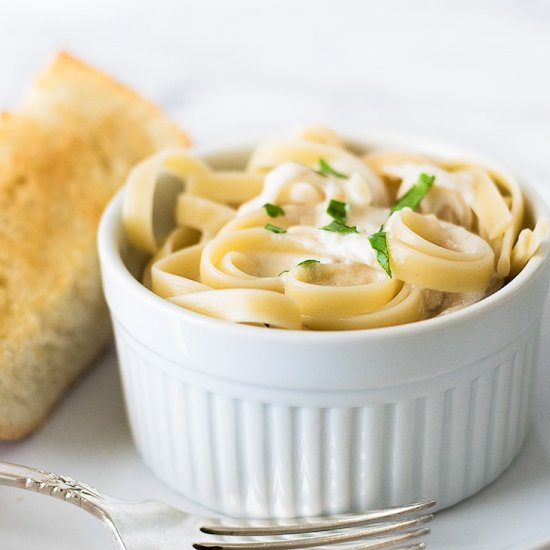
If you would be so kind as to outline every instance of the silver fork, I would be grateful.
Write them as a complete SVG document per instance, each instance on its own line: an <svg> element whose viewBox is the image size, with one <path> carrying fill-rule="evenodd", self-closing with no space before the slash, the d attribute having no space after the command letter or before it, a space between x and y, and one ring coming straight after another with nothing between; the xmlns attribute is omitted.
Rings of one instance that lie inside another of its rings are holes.
<svg viewBox="0 0 550 550"><path fill-rule="evenodd" d="M349 550L376 550L384 548L392 548L396 550L419 550L427 547L421 542L409 544L412 540L428 534L430 529L422 526L432 519L432 515L419 513L436 504L434 500L426 500L404 506L389 508L360 514L292 520L244 520L209 518L187 513L160 501L127 502L114 499L85 484L67 476L0 461L0 484L24 489L55 497L78 506L105 522L113 534L121 550L184 550L193 547L197 550L289 550L333 545L348 542L368 540L357 546L345 547Z"/></svg>

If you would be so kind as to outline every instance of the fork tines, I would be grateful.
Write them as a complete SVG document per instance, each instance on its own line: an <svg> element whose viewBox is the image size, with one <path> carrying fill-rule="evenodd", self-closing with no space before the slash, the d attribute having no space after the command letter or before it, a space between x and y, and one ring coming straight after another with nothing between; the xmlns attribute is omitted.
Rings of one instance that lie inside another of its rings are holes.
<svg viewBox="0 0 550 550"><path fill-rule="evenodd" d="M431 514L414 516L409 518L404 517L421 511L436 505L434 500L426 500L406 506L395 507L363 514L342 516L331 518L304 519L288 521L284 520L262 524L254 521L242 521L237 524L214 524L201 527L201 532L217 536L212 540L198 542L193 545L197 550L250 550L254 548L265 550L289 550L354 542L370 538L370 541L351 548L347 545L348 550L373 550L392 547L398 550L397 545L428 534L431 530L421 526L433 518ZM423 543L401 547L401 550L419 550L426 547ZM236 536L248 538L245 540L234 541ZM275 536L279 538L266 539L265 536ZM325 532L319 536L314 534L320 532Z"/></svg>

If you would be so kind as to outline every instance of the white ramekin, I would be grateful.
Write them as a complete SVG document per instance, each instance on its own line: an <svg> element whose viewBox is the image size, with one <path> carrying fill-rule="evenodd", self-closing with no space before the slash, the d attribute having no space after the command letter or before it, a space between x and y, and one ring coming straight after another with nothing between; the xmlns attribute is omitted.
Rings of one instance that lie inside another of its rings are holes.
<svg viewBox="0 0 550 550"><path fill-rule="evenodd" d="M121 226L121 192L105 211L99 231L99 249L105 294L111 310L128 413L136 444L146 463L166 483L189 498L217 512L246 517L284 517L336 513L400 504L424 498L435 498L442 509L475 493L502 473L520 450L526 431L542 309L547 292L550 267L548 239L516 278L489 298L462 310L437 318L401 326L357 331L329 332L286 331L236 325L189 312L151 293L132 276L140 259L130 250ZM436 156L464 158L464 152L438 144L389 138L364 140L367 146L380 145L419 150ZM205 157L215 164L236 166L245 154L242 150L224 151ZM549 216L543 201L529 188L524 188L532 216Z"/></svg>

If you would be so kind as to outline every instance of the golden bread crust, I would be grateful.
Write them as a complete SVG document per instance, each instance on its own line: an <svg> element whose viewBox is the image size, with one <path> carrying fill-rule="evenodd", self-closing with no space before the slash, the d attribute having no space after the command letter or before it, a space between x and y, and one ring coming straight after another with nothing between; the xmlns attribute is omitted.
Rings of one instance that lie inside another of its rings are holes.
<svg viewBox="0 0 550 550"><path fill-rule="evenodd" d="M189 139L153 105L128 88L66 53L60 53L53 62L34 82L17 111L0 115L0 284L0 438L13 439L29 434L40 425L67 388L76 380L110 340L110 330L106 308L102 297L95 243L97 226L105 204L125 179L132 165L163 147L187 147Z"/></svg>

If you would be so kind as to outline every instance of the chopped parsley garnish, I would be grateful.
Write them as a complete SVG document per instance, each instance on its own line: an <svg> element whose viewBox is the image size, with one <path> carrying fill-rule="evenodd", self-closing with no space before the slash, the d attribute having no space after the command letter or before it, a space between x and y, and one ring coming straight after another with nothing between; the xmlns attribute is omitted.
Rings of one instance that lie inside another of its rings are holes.
<svg viewBox="0 0 550 550"><path fill-rule="evenodd" d="M268 223L263 227L267 230L271 232L279 234L286 233L286 229L276 226L272 224Z"/></svg>
<svg viewBox="0 0 550 550"><path fill-rule="evenodd" d="M414 210L416 209L433 184L436 176L421 173L416 183L398 200L390 210L390 215L404 208L408 207ZM379 231L369 236L369 242L376 253L377 261L391 279L392 275L387 245L386 235L383 224Z"/></svg>
<svg viewBox="0 0 550 550"><path fill-rule="evenodd" d="M284 210L280 206L269 203L264 203L263 207L266 211L267 214L272 218L274 218L279 216L283 216L285 214Z"/></svg>
<svg viewBox="0 0 550 550"><path fill-rule="evenodd" d="M321 158L319 160L319 169L315 171L321 175L328 177L328 176L332 176L343 179L347 179L349 176L340 172L336 171L325 159Z"/></svg>
<svg viewBox="0 0 550 550"><path fill-rule="evenodd" d="M357 233L357 226L349 226L346 224L347 218L347 213L348 205L345 203L334 199L330 199L326 212L334 219L331 223L321 228L323 230L337 232L346 234L347 233Z"/></svg>
<svg viewBox="0 0 550 550"><path fill-rule="evenodd" d="M297 264L297 267L306 267L315 264L319 264L320 262L319 260L313 259L307 259ZM280 272L277 276L280 276L291 271L287 269Z"/></svg>
<svg viewBox="0 0 550 550"><path fill-rule="evenodd" d="M386 234L382 226L378 232L373 234L368 237L370 243L372 247L376 252L377 260L381 267L383 268L390 278L392 277L387 246Z"/></svg>
<svg viewBox="0 0 550 550"><path fill-rule="evenodd" d="M315 264L319 264L320 262L319 260L313 259L307 259L297 264L297 267L306 267Z"/></svg>
<svg viewBox="0 0 550 550"><path fill-rule="evenodd" d="M414 211L431 187L436 177L425 173L421 173L418 178L417 182L398 200L390 210L390 214L403 208L409 207Z"/></svg>
<svg viewBox="0 0 550 550"><path fill-rule="evenodd" d="M337 200L331 199L326 210L326 211L333 219L343 223L346 223L348 206L346 203Z"/></svg>
<svg viewBox="0 0 550 550"><path fill-rule="evenodd" d="M337 220L334 220L329 224L320 228L320 229L328 231L336 232L345 234L354 233L358 233L357 226L349 226L342 222Z"/></svg>

